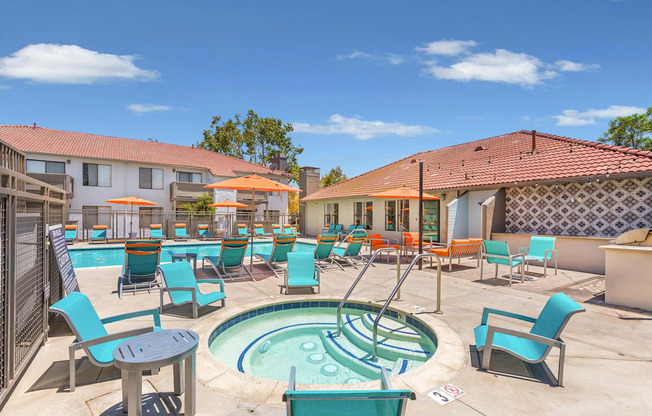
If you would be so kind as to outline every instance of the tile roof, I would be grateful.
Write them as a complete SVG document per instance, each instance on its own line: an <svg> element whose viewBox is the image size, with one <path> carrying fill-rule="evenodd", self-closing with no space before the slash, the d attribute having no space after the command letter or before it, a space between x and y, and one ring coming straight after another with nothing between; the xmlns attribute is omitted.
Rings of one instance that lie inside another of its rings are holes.
<svg viewBox="0 0 652 416"><path fill-rule="evenodd" d="M424 190L435 191L513 184L518 182L550 181L609 174L615 176L623 174L652 173L652 152L615 146L541 133L536 133L536 151L532 154L532 132L523 130L507 134L430 151L421 152L323 189L305 197L301 201L366 196L372 193L403 186L418 188L418 165L417 161L424 161Z"/></svg>
<svg viewBox="0 0 652 416"><path fill-rule="evenodd" d="M19 150L26 152L92 158L195 168L208 169L213 176L230 177L238 176L236 172L280 175L289 176L284 172L270 169L266 167L204 149L194 147L99 135L66 131L22 125L0 125L0 139Z"/></svg>

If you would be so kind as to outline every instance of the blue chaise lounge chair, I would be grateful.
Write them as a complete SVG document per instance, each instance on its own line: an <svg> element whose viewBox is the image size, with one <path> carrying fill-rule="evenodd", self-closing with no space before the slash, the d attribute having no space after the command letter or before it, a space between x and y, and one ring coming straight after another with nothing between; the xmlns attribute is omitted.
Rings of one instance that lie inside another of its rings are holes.
<svg viewBox="0 0 652 416"><path fill-rule="evenodd" d="M175 225L175 234L174 239L175 241L182 240L188 240L192 237L187 233L186 224L184 223L178 223L176 224Z"/></svg>
<svg viewBox="0 0 652 416"><path fill-rule="evenodd" d="M320 271L316 268L314 259L311 253L296 253L292 252L287 254L288 262L288 267L284 274L284 281L285 293L287 294L290 288L305 287L317 287L317 293L320 293Z"/></svg>
<svg viewBox="0 0 652 416"><path fill-rule="evenodd" d="M90 243L99 242L104 243L108 243L107 230L108 227L105 225L96 225L94 226L93 227L92 234L89 240Z"/></svg>
<svg viewBox="0 0 652 416"><path fill-rule="evenodd" d="M550 297L543 309L537 318L530 317L495 309L484 308L480 326L474 329L476 348L482 352L481 369L489 370L491 355L492 350L501 350L529 363L538 363L544 361L553 347L559 348L560 352L557 382L558 386L563 386L563 373L566 345L560 337L569 320L574 314L586 311L582 307L563 293L558 293ZM488 324L488 314L500 315L529 322L534 324L529 332L505 328Z"/></svg>
<svg viewBox="0 0 652 416"><path fill-rule="evenodd" d="M288 255L292 250L296 241L296 237L288 235L274 236L271 248L265 247L266 250L261 253L254 254L254 256L262 260L273 272L278 279L279 276L276 270L283 270L279 265L279 264L288 262Z"/></svg>
<svg viewBox="0 0 652 416"><path fill-rule="evenodd" d="M231 238L225 238L222 242L220 252L218 256L211 256L205 255L202 259L202 269L207 261L219 278L232 277L237 274L237 277L242 277L243 269L253 279L252 275L244 266L244 259L248 245L248 237L233 237Z"/></svg>
<svg viewBox="0 0 652 416"><path fill-rule="evenodd" d="M166 238L162 231L162 224L151 224L150 227L150 236L152 239L156 239L165 240Z"/></svg>
<svg viewBox="0 0 652 416"><path fill-rule="evenodd" d="M160 240L153 240L149 241L125 241L125 261L123 265L122 275L118 279L118 295L121 300L124 286L128 286L133 289L134 294L138 290L151 290L153 286L158 286L156 271L156 267L160 262L161 249L162 245Z"/></svg>

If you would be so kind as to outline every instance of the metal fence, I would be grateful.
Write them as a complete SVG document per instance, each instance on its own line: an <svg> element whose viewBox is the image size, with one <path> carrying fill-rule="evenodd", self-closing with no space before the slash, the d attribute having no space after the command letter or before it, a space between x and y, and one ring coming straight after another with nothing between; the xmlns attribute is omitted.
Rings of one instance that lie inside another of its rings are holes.
<svg viewBox="0 0 652 416"><path fill-rule="evenodd" d="M181 211L174 212L148 209L140 211L135 207L133 216L130 210L118 210L106 207L94 207L90 209L78 210L68 210L67 223L77 225L78 229L77 239L87 241L92 234L94 225L107 225L107 238L114 240L120 240L129 238L130 228L135 235L135 238L150 238L150 224L162 224L162 233L169 238L174 237L175 224L185 223L187 233L194 237L198 237L198 225L203 224L209 225L209 231L213 234L220 236L228 236L236 233L237 224L244 223L249 225L251 221L251 211L240 211L228 213ZM289 224L295 227L298 219L296 215L278 213L278 211L267 211L262 214L255 214L254 223L262 224L266 232L272 232L272 224Z"/></svg>
<svg viewBox="0 0 652 416"><path fill-rule="evenodd" d="M47 244L46 231L49 224L62 224L65 220L65 207L66 197L64 191L25 175L24 155L0 141L0 230L0 403L5 401L13 385L46 338L49 323L47 307L61 297L60 277L56 264L52 264Z"/></svg>

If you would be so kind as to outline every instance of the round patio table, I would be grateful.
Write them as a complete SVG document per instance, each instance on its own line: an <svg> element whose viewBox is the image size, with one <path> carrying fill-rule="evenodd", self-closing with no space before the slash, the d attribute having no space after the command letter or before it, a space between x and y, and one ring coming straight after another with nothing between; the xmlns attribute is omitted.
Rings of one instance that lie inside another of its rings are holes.
<svg viewBox="0 0 652 416"><path fill-rule="evenodd" d="M181 261L184 259L189 262L192 258L193 262L193 271L196 272L197 260L198 253L189 252L185 252L187 253L177 253L171 254L172 263L178 260Z"/></svg>
<svg viewBox="0 0 652 416"><path fill-rule="evenodd" d="M156 331L133 337L119 344L113 352L114 365L121 370L122 380L123 409L133 416L142 416L142 373L146 370L155 370L168 365L173 365L174 379L174 394L180 395L185 393L184 402L184 415L194 415L196 410L196 397L195 380L196 370L195 355L198 345L199 336L194 331L178 329L167 330ZM184 378L180 377L183 370Z"/></svg>

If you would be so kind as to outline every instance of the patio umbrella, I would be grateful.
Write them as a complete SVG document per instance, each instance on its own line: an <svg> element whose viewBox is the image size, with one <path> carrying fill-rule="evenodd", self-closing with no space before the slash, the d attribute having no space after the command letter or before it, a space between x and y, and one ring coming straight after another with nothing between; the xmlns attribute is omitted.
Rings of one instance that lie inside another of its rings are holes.
<svg viewBox="0 0 652 416"><path fill-rule="evenodd" d="M390 199L401 199L401 205L402 209L400 211L407 210L403 207L405 207L405 200L414 199L419 199L419 191L404 186L399 188L387 190L369 195L371 197ZM439 198L435 196L423 193L423 200L439 200ZM401 220L398 228L397 226L397 231L402 234L402 231L399 227L403 226L402 220L403 216L401 212ZM421 240L422 235L418 236ZM421 230L421 227L418 228Z"/></svg>
<svg viewBox="0 0 652 416"><path fill-rule="evenodd" d="M228 208L232 208L230 207L236 208L240 207L241 208L247 207L247 205L229 200L228 199L223 201L208 205L211 207L223 207L227 208L227 215L230 215ZM229 233L230 235L230 230Z"/></svg>
<svg viewBox="0 0 652 416"><path fill-rule="evenodd" d="M121 204L126 205L130 205L131 209L130 222L130 226L129 237L132 238L133 212L133 206L138 205L142 206L143 205L148 206L157 205L156 203L134 196L125 197L114 199L106 200L107 203Z"/></svg>
<svg viewBox="0 0 652 416"><path fill-rule="evenodd" d="M272 192L279 191L282 199L282 192L300 192L299 189L265 178L255 174L251 174L243 177L238 177L211 184L205 186L205 188L242 190L251 191L252 195L251 216L251 225L250 229L251 243L250 270L252 270L253 260L254 213L255 205L255 191L268 192Z"/></svg>

